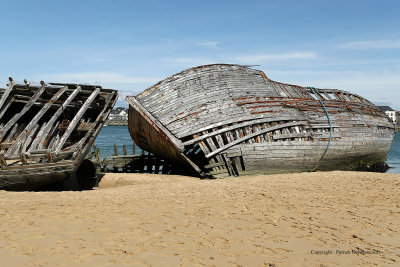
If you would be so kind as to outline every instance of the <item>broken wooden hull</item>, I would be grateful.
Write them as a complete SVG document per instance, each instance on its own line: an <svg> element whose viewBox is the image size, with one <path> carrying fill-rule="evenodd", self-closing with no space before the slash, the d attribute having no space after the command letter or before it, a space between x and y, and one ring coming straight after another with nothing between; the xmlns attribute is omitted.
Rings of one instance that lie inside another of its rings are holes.
<svg viewBox="0 0 400 267"><path fill-rule="evenodd" d="M394 135L394 125L384 113L369 101L359 96L342 90L309 88L272 81L261 71L238 65L216 64L189 69L165 79L137 96L126 97L130 105L129 116L129 128L132 138L140 147L168 160L172 160L202 175L210 177L221 177L261 173L271 173L322 170L352 170L384 163Z"/></svg>
<svg viewBox="0 0 400 267"><path fill-rule="evenodd" d="M99 86L89 85L53 83L46 84L42 81L40 85L32 85L25 80L25 84L16 84L11 77L7 89L1 89L0 95L0 189L13 190L32 190L42 186L59 182L75 176L81 181L82 189L86 189L89 176L93 176L93 168L85 157L112 109L118 97L117 90L103 89Z"/></svg>

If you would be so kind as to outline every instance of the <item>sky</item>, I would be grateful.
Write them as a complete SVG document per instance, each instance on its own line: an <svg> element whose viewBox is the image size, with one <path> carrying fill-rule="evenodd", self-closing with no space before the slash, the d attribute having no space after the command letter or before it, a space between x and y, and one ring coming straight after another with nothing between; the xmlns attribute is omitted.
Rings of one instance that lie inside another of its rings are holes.
<svg viewBox="0 0 400 267"><path fill-rule="evenodd" d="M258 66L254 68L264 71L272 80L305 86L346 90L362 96L379 105L389 105L400 111L400 1L343 0L329 1L322 0L314 1L251 1L222 0L182 1L177 0L165 1L148 0L144 1L68 0L37 1L1 0L0 5L0 87L4 88L9 76L20 82L26 78L32 82L70 82L99 84L106 88L118 89L120 96L117 106L127 106L124 96L137 94L161 80L185 69L200 65L216 63L229 63Z"/></svg>

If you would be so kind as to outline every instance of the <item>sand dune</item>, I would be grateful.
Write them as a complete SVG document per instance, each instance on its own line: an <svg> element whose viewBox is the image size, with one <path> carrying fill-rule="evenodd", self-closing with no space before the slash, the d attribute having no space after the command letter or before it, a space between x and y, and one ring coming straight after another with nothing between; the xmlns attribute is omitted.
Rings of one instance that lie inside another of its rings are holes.
<svg viewBox="0 0 400 267"><path fill-rule="evenodd" d="M0 266L29 265L94 266L127 265L160 266L194 265L219 266L295 266L374 265L383 266L400 264L400 175L350 172L328 172L244 177L219 180L200 180L192 177L137 174L106 174L97 190L81 192L13 192L0 191Z"/></svg>

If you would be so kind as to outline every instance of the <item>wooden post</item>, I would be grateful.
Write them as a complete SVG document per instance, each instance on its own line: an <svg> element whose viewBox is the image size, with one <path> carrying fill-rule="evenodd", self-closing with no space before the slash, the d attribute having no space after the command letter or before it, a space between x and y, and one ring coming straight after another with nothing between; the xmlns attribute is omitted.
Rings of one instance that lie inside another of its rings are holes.
<svg viewBox="0 0 400 267"><path fill-rule="evenodd" d="M117 145L118 144L114 143L114 156L118 156L118 152Z"/></svg>
<svg viewBox="0 0 400 267"><path fill-rule="evenodd" d="M133 150L132 154L135 155L136 155L136 145L133 141Z"/></svg>
<svg viewBox="0 0 400 267"><path fill-rule="evenodd" d="M100 149L98 148L96 148L96 161L97 159L99 163L100 161Z"/></svg>
<svg viewBox="0 0 400 267"><path fill-rule="evenodd" d="M127 155L127 149L126 145L123 145L123 151L124 155Z"/></svg>

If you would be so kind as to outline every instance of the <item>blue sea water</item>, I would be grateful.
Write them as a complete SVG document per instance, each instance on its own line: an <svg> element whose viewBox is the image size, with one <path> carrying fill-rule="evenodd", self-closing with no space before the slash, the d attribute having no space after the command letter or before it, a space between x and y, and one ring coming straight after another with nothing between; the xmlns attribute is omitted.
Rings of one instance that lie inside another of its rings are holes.
<svg viewBox="0 0 400 267"><path fill-rule="evenodd" d="M116 143L118 147L118 152L121 156L123 153L123 145L126 145L128 154L132 153L133 142L130 136L129 131L127 126L104 126L100 132L95 142L98 148L100 148L101 154L101 159L114 154L114 143ZM400 173L400 133L397 133L388 154L387 159L387 163L391 168L386 172L391 173ZM142 151L137 147L136 151L139 153Z"/></svg>
<svg viewBox="0 0 400 267"><path fill-rule="evenodd" d="M132 155L133 145L133 140L132 140L127 126L104 126L101 130L95 141L96 145L100 150L100 158L102 159L106 157L114 155L114 144L117 144L118 152L119 156L123 154L123 145L127 145L127 153ZM140 153L141 151L140 147L136 147L136 153Z"/></svg>
<svg viewBox="0 0 400 267"><path fill-rule="evenodd" d="M397 133L395 136L387 157L387 163L391 168L386 172L389 173L400 173L400 133Z"/></svg>

